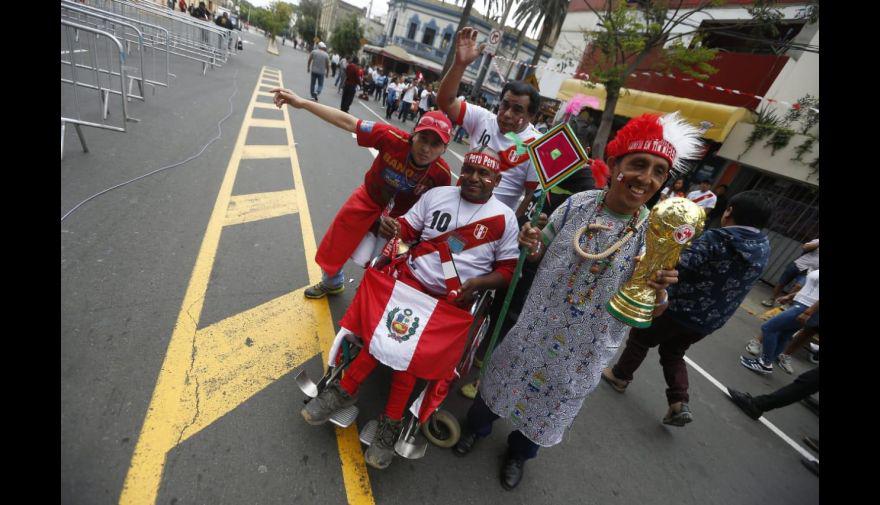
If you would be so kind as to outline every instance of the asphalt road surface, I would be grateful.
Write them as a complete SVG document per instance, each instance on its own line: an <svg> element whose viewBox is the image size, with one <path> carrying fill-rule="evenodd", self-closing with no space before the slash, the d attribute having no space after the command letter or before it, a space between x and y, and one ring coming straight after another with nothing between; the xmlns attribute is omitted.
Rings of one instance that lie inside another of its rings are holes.
<svg viewBox="0 0 880 505"><path fill-rule="evenodd" d="M68 130L61 170L60 216L98 192L197 154L218 132L218 123L233 107L218 139L196 159L103 194L84 204L61 223L61 502L67 504L142 503L179 504L410 503L640 503L667 504L818 503L818 479L800 464L801 454L779 434L742 414L710 379L690 367L692 423L683 429L663 425L665 382L653 351L624 396L602 384L588 399L565 440L526 465L524 482L511 493L500 488L498 475L509 425L499 420L494 433L464 460L432 445L421 460L398 459L384 472L365 467L356 430L381 412L391 375L385 369L375 373L361 390L358 425L345 430L307 425L299 415L303 397L293 378L303 367L314 379L321 375L324 355L363 272L349 262L345 294L327 301L304 301L301 291L320 276L313 259L315 248L339 207L361 180L374 155L345 133L302 111L272 108L268 88L280 84L308 97L307 54L279 45L280 57L268 54L263 36L245 32L245 50L203 77L199 64L175 60L172 86L131 105L131 114L141 120L124 133L84 129L91 152L81 153L74 131ZM760 378L737 363L746 341L758 331L759 319L741 309L725 327L692 348L687 357L720 383L756 394L772 391L794 379L781 371ZM766 419L799 446L803 436L819 437L818 418L799 403L767 414ZM365 119L385 118L376 102L355 101L350 113ZM444 406L462 419L469 401L452 391ZM337 107L341 98L329 79L319 100ZM445 157L457 173L464 145L452 145ZM796 374L809 369L805 354L794 357Z"/></svg>

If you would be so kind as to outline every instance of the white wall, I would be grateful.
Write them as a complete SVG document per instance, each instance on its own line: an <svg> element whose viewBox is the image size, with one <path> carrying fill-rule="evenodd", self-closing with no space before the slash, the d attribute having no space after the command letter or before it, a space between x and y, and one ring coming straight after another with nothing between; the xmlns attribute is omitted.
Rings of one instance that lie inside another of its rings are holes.
<svg viewBox="0 0 880 505"><path fill-rule="evenodd" d="M802 52L797 59L793 57L789 59L782 71L766 93L766 97L793 103L807 94L817 97L819 96L819 55L815 53ZM818 21L815 26L815 32L809 40L810 45L818 47L819 43ZM785 114L789 110L790 106L779 104L769 104L774 107L779 115ZM818 125L810 133L818 134ZM768 104L765 100L762 105ZM807 30L808 26L803 29Z"/></svg>

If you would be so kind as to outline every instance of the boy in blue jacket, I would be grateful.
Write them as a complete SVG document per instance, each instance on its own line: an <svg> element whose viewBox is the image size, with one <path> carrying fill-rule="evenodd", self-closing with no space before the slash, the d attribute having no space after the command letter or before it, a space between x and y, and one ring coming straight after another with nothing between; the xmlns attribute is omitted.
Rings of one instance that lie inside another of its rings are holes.
<svg viewBox="0 0 880 505"><path fill-rule="evenodd" d="M688 378L684 355L690 346L724 325L736 310L766 267L770 254L769 239L759 230L767 225L771 217L773 205L769 197L758 191L746 191L733 196L722 216L721 227L707 230L682 253L678 264L679 282L669 287L669 308L647 328L631 330L624 350L615 366L603 370L603 378L617 391L623 393L651 347L659 346L660 361L668 388L666 392L669 408L662 423L681 427L693 420L688 404Z"/></svg>

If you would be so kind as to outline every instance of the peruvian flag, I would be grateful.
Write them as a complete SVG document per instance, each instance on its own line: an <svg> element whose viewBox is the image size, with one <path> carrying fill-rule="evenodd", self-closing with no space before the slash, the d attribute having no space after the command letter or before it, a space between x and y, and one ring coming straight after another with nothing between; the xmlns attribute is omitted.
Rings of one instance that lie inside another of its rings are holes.
<svg viewBox="0 0 880 505"><path fill-rule="evenodd" d="M365 343L365 348L379 361L395 370L403 370L423 379L443 379L451 377L465 347L467 334L473 318L469 312L461 309L446 301L437 299L374 269L367 269L352 303L340 322L342 328L360 337Z"/></svg>

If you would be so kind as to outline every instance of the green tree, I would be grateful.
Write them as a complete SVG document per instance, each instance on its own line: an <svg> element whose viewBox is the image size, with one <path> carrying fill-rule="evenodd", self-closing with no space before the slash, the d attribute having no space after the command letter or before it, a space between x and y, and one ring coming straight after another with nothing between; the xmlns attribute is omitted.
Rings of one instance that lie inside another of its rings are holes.
<svg viewBox="0 0 880 505"><path fill-rule="evenodd" d="M656 52L662 67L676 70L697 79L704 80L717 70L708 63L716 57L717 50L702 47L697 30L671 34L673 30L695 14L709 7L722 4L720 0L703 0L685 12L681 12L683 0L641 0L635 3L606 1L604 11L598 11L589 2L585 2L598 18L598 30L585 32L586 37L597 51L597 65L589 71L591 76L606 87L606 101L601 121L592 149L593 156L601 159L612 127L616 105L626 78L638 68L649 55ZM680 38L694 34L693 42L686 48ZM670 8L670 2L676 5Z"/></svg>
<svg viewBox="0 0 880 505"><path fill-rule="evenodd" d="M321 9L321 4L320 0L301 0L299 7L299 16L295 25L295 30L310 47L315 36L322 40L324 34L317 28L320 17Z"/></svg>
<svg viewBox="0 0 880 505"><path fill-rule="evenodd" d="M456 5L464 1L464 8L460 17L458 26L456 30L456 34L463 28L468 25L474 2L474 0L455 0ZM487 9L487 17L492 17L494 13L499 13L505 10L508 3L515 0L482 0ZM452 64L454 57L454 50L455 44L450 44L444 65L443 70L440 74L444 75ZM523 33L521 33L517 46L517 53L521 43Z"/></svg>
<svg viewBox="0 0 880 505"><path fill-rule="evenodd" d="M359 24L357 16L353 14L341 22L333 32L329 42L334 51L342 55L354 55L361 49L361 40L364 35L364 28Z"/></svg>

